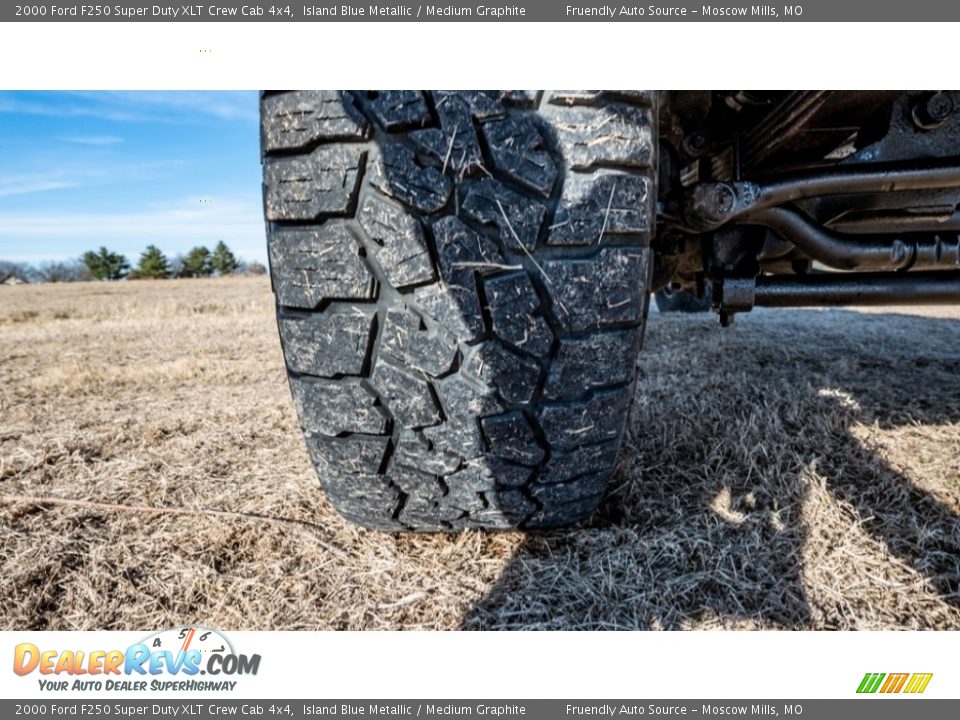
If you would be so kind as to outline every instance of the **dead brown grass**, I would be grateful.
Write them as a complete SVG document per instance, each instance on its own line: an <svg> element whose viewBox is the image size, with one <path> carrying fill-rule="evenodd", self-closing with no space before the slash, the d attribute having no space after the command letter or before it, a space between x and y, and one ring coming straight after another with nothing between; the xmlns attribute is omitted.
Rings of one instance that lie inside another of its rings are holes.
<svg viewBox="0 0 960 720"><path fill-rule="evenodd" d="M541 535L467 533L457 536L392 536L361 530L341 521L323 500L299 434L283 372L267 280L242 279L0 288L0 495L63 498L94 504L53 505L21 500L0 505L0 626L6 629L150 629L192 621L228 629L423 628L960 628L960 326L952 309L915 317L896 313L804 312L754 313L723 332L708 317L652 316L630 434L610 498L587 527ZM157 513L152 508L182 508L191 512Z"/></svg>

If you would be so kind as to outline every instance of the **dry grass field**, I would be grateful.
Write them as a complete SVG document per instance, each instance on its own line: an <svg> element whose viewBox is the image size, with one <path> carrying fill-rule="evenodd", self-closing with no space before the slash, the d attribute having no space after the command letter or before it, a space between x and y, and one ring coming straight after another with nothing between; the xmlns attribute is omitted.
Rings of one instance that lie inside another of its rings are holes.
<svg viewBox="0 0 960 720"><path fill-rule="evenodd" d="M609 498L586 527L537 535L468 533L457 536L384 535L351 527L333 513L319 492L288 396L267 279L0 287L0 627L7 629L154 629L192 621L225 629L548 628L766 628L817 629L960 628L960 312L939 309L911 315L908 310L753 312L723 332L710 317L651 315L631 428Z"/></svg>

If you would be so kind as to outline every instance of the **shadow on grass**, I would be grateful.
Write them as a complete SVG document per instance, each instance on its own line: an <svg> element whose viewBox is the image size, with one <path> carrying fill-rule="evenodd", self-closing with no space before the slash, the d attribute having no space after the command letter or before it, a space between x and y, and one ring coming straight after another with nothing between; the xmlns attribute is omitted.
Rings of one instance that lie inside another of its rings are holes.
<svg viewBox="0 0 960 720"><path fill-rule="evenodd" d="M904 627L960 628L960 321L834 311L753 312L727 332L714 326L712 318L651 315L631 425L609 494L595 518L583 527L532 536L520 547L493 589L465 618L464 628L636 629L711 626L806 628ZM896 452L924 474L903 475ZM899 433L897 443L882 445L889 433Z"/></svg>

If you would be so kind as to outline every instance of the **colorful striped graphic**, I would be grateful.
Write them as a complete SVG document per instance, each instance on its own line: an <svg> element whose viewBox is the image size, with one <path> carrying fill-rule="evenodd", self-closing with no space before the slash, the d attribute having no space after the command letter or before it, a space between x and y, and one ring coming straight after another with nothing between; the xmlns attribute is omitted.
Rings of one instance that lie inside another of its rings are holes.
<svg viewBox="0 0 960 720"><path fill-rule="evenodd" d="M923 693L933 677L933 673L871 673L867 672L864 676L856 691L859 694L871 694L875 693L888 694L898 693L913 694Z"/></svg>

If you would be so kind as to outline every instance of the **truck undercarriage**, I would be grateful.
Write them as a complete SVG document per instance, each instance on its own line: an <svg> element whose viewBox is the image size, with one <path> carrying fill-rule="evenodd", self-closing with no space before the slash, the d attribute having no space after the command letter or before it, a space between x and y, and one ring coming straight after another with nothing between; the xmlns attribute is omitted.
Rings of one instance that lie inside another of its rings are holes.
<svg viewBox="0 0 960 720"><path fill-rule="evenodd" d="M797 306L958 302L960 293L960 92L826 91L722 92L675 92L661 105L658 225L653 290L687 291L709 299L724 326L753 306Z"/></svg>

